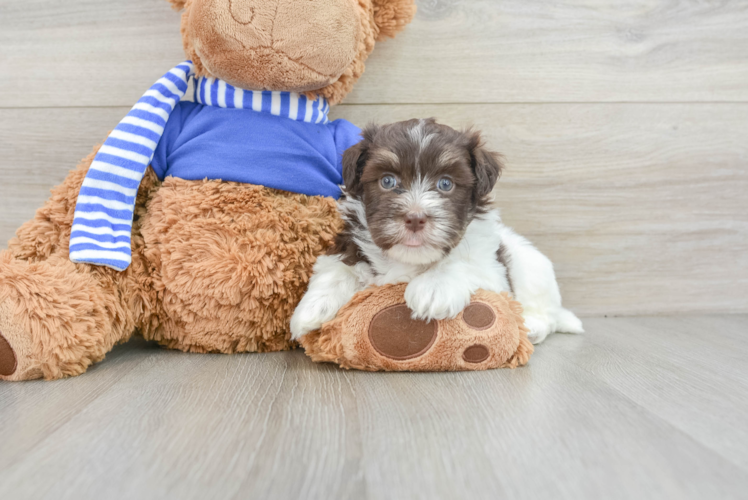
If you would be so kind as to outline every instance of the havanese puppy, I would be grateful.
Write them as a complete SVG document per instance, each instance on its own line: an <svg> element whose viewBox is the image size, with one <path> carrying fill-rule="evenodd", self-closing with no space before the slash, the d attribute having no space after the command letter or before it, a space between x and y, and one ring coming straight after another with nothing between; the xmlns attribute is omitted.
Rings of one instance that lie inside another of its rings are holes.
<svg viewBox="0 0 748 500"><path fill-rule="evenodd" d="M582 323L571 311L563 308L552 263L527 240L502 223L497 209L491 206L493 189L503 169L499 155L486 149L478 132L460 132L429 119L408 121L365 128L362 142L346 151L343 157L344 193L338 205L345 225L329 253L318 258L306 293L292 316L291 329L294 340L328 322L359 291L369 286L407 282L405 300L414 318L430 321L455 317L469 304L472 295L479 289L509 293L522 304L530 341L540 343L552 332L583 332Z"/></svg>

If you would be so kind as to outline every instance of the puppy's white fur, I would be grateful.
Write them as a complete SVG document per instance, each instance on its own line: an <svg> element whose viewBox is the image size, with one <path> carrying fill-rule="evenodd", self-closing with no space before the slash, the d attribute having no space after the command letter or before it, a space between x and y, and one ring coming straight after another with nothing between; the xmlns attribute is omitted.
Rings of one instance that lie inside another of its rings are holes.
<svg viewBox="0 0 748 500"><path fill-rule="evenodd" d="M353 266L347 266L338 255L318 257L307 292L294 312L291 322L291 330L294 340L318 328L335 317L339 309L349 301L355 293L369 286L408 282L404 299L416 318L427 320L453 318L468 305L472 294L481 289L497 292L510 292L508 273L514 289L513 296L523 305L525 324L529 330L529 338L534 343L540 343L552 332L583 333L582 323L572 312L562 307L561 298L552 263L527 240L502 223L497 210L476 216L469 224L462 239L447 256L426 249L416 249L397 245L386 251L374 244L368 230L363 206L360 201L348 198L341 201L340 208L343 218L356 218L362 226L354 235L354 240L370 263L360 262ZM497 250L504 245L509 265L509 270L497 259Z"/></svg>

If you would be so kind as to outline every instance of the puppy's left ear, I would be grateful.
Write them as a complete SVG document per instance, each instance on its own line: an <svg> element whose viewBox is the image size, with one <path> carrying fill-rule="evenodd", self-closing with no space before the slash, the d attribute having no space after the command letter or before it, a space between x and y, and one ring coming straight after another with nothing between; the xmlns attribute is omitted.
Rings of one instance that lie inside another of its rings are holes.
<svg viewBox="0 0 748 500"><path fill-rule="evenodd" d="M479 132L470 132L470 138L468 148L470 150L471 164L476 179L475 192L478 198L484 197L491 193L503 170L504 166L500 155L487 149Z"/></svg>
<svg viewBox="0 0 748 500"><path fill-rule="evenodd" d="M368 157L368 150L374 136L380 127L374 125L368 125L362 132L362 140L355 145L349 148L344 152L342 160L342 175L344 184L347 192L354 196L360 196L362 192L362 187L360 181L363 170Z"/></svg>

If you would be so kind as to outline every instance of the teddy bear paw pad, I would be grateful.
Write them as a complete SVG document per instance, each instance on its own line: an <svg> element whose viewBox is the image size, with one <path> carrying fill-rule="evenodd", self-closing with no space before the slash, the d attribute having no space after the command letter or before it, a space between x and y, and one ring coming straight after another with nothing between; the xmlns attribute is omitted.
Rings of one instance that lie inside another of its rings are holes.
<svg viewBox="0 0 748 500"><path fill-rule="evenodd" d="M475 344L465 349L462 356L465 361L469 363L480 363L484 361L489 358L490 354L489 348L484 345L480 344Z"/></svg>
<svg viewBox="0 0 748 500"><path fill-rule="evenodd" d="M428 351L437 338L437 322L428 322L412 319L410 309L404 304L398 304L387 308L377 313L371 321L369 329L369 340L373 348L381 355L394 360L405 360L417 357Z"/></svg>
<svg viewBox="0 0 748 500"><path fill-rule="evenodd" d="M7 340L3 336L1 331L0 333L0 376L9 376L16 372L17 364L17 360L14 352Z"/></svg>
<svg viewBox="0 0 748 500"><path fill-rule="evenodd" d="M484 330L490 328L494 323L496 319L496 316L493 310L488 305L481 303L472 303L463 310L463 321L474 330Z"/></svg>

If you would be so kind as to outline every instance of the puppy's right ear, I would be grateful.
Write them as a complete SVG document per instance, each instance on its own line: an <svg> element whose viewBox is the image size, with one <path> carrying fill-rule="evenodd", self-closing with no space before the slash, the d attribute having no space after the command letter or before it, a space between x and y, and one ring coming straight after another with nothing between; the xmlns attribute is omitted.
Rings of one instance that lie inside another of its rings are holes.
<svg viewBox="0 0 748 500"><path fill-rule="evenodd" d="M363 139L355 145L349 148L344 152L342 160L342 170L343 181L347 192L354 196L360 196L363 190L363 187L360 182L364 167L368 159L368 153L373 137L378 129L378 126L368 126L363 130L362 135Z"/></svg>
<svg viewBox="0 0 748 500"><path fill-rule="evenodd" d="M478 199L485 197L491 193L503 170L503 163L500 155L485 148L481 134L477 132L468 131L468 149L470 152L472 166L476 179L476 183L474 187L475 194Z"/></svg>

